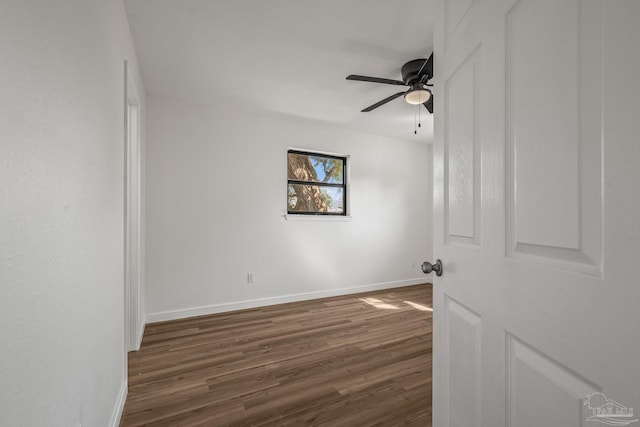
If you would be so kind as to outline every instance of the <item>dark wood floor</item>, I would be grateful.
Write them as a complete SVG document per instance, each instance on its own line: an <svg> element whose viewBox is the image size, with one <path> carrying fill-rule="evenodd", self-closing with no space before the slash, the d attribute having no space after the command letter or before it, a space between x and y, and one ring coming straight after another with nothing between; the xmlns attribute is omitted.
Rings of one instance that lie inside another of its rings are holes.
<svg viewBox="0 0 640 427"><path fill-rule="evenodd" d="M197 426L398 426L431 426L432 306L431 284L273 306L147 325L141 350L129 354L129 391L121 426Z"/></svg>

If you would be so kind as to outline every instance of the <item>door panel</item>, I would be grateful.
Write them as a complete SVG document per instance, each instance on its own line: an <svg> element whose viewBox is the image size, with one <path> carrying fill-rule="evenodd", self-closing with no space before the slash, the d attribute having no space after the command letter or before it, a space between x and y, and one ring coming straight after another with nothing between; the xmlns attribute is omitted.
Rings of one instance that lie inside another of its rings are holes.
<svg viewBox="0 0 640 427"><path fill-rule="evenodd" d="M507 335L507 399L506 406L508 426L529 426L534 427L542 425L548 426L577 427L582 426L583 420L582 399L589 394L600 391L598 387L593 385L572 371L520 341L515 337ZM545 411L539 410L546 407Z"/></svg>
<svg viewBox="0 0 640 427"><path fill-rule="evenodd" d="M507 15L507 83L509 143L513 148L515 179L508 181L516 185L514 237L517 243L572 249L579 249L578 186L578 155L579 151L578 118L578 23L576 17L578 0L560 2L554 13L549 13L549 6L555 0L520 0ZM549 63L554 64L554 78L545 78ZM564 41L559 48L548 48L560 40Z"/></svg>
<svg viewBox="0 0 640 427"><path fill-rule="evenodd" d="M445 299L445 340L447 359L452 361L446 366L446 382L448 386L446 400L446 415L448 425L476 426L480 416L481 394L480 386L481 336L481 319L479 315L450 298Z"/></svg>
<svg viewBox="0 0 640 427"><path fill-rule="evenodd" d="M475 246L480 246L481 215L480 208L480 169L479 128L480 92L479 87L480 53L477 49L462 64L445 83L445 102L448 120L445 120L445 153L446 159L445 186L445 226L447 243L457 243ZM456 123L450 127L449 123Z"/></svg>
<svg viewBox="0 0 640 427"><path fill-rule="evenodd" d="M435 426L588 426L592 408L585 404L588 395L599 391L627 408L640 408L640 284L634 268L640 258L640 86L640 61L636 45L640 37L640 2L627 0L613 2L590 0L529 0L455 1L437 0L434 39L435 94L439 94L434 113L434 254L444 262L444 275L434 278L434 385L433 406Z"/></svg>
<svg viewBox="0 0 640 427"><path fill-rule="evenodd" d="M507 195L509 256L553 265L557 267L599 275L601 271L602 211L600 101L602 83L599 74L601 58L600 39L601 16L598 2L587 1L519 0L507 14L506 53L507 131ZM587 76L588 84L582 84L583 76Z"/></svg>

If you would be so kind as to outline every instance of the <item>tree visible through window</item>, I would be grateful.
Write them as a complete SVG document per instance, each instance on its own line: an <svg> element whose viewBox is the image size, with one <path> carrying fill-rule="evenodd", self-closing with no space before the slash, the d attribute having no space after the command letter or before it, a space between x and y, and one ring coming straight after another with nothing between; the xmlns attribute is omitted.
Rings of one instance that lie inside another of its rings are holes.
<svg viewBox="0 0 640 427"><path fill-rule="evenodd" d="M346 215L346 157L333 156L318 153L288 150L288 214L333 215Z"/></svg>

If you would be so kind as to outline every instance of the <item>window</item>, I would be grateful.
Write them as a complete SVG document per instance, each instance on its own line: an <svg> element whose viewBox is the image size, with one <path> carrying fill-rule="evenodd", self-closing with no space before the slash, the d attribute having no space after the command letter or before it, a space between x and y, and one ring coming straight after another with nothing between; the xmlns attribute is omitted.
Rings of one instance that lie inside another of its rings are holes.
<svg viewBox="0 0 640 427"><path fill-rule="evenodd" d="M287 209L288 214L321 215L331 215L346 216L347 198L347 187L346 176L347 158L319 153L289 150L287 154L288 166Z"/></svg>

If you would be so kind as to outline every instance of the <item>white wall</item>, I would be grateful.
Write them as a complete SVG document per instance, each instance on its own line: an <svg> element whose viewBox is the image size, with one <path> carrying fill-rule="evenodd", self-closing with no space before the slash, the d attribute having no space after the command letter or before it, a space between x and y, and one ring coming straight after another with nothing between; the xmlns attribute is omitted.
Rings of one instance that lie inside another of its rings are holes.
<svg viewBox="0 0 640 427"><path fill-rule="evenodd" d="M3 0L0 9L0 296L0 426L107 426L116 424L126 385L124 342L123 238L124 162L124 59L137 69L122 0ZM143 87L136 70L137 86Z"/></svg>
<svg viewBox="0 0 640 427"><path fill-rule="evenodd" d="M431 260L431 150L424 142L411 142L358 133L292 117L243 113L229 108L215 109L150 95L147 99L147 286L146 301L148 320L153 321L372 288L424 282L427 278L420 270L421 261ZM303 148L351 155L351 222L286 221L286 152L289 147ZM256 284L246 284L246 274L250 271L256 274Z"/></svg>

